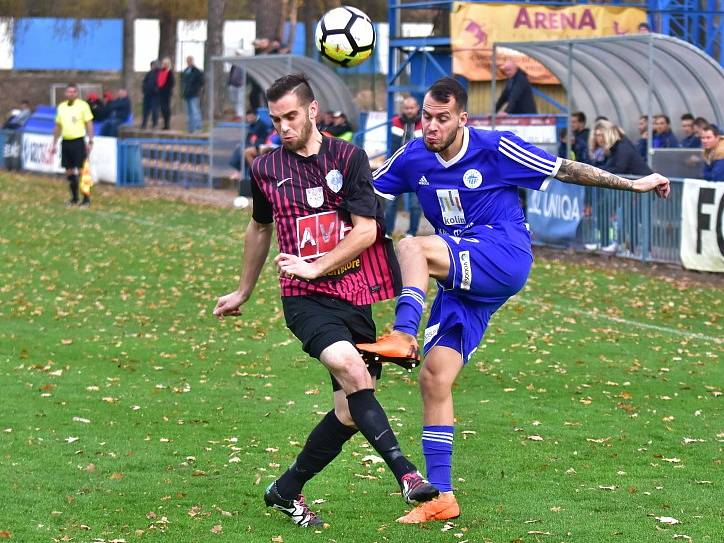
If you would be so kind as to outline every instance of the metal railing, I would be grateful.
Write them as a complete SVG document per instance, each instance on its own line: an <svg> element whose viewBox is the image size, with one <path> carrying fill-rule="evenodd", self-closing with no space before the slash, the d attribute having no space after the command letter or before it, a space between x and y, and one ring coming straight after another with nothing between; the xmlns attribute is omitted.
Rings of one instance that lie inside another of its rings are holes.
<svg viewBox="0 0 724 543"><path fill-rule="evenodd" d="M681 213L684 180L676 177L671 182L671 193L667 199L661 199L650 193L643 194L590 187L585 187L582 215L575 239L568 243L570 247L577 250L598 251L623 257L655 262L680 263ZM533 230L534 244L545 245L536 235Z"/></svg>
<svg viewBox="0 0 724 543"><path fill-rule="evenodd" d="M147 139L135 138L133 139L118 140L118 159L117 186L141 186L147 181L157 181L189 187L209 186L209 146L207 140L187 139Z"/></svg>

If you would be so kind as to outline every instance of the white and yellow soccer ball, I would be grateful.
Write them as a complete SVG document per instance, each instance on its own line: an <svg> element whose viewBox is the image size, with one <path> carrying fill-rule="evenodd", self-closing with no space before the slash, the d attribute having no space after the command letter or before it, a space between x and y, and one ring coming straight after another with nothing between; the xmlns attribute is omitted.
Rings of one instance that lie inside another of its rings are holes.
<svg viewBox="0 0 724 543"><path fill-rule="evenodd" d="M316 46L323 57L336 64L345 67L357 66L371 56L375 46L376 37L373 23L367 15L359 9L349 6L342 6L333 9L324 14L319 21L316 28L315 37Z"/></svg>

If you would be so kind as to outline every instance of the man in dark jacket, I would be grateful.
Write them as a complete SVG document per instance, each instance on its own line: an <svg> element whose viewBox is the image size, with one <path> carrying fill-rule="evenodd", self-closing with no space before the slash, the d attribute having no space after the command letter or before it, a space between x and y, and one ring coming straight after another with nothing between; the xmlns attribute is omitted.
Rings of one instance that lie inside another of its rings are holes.
<svg viewBox="0 0 724 543"><path fill-rule="evenodd" d="M154 60L150 65L150 70L145 75L142 84L143 101L142 108L143 117L141 127L144 130L147 126L149 116L151 116L152 124L152 128L155 129L158 123L158 113L160 108L159 99L159 90L157 84L158 62Z"/></svg>
<svg viewBox="0 0 724 543"><path fill-rule="evenodd" d="M202 121L200 103L200 95L204 85L204 77L203 72L194 65L194 58L191 56L186 57L187 67L182 73L181 80L181 92L187 108L187 114L188 132L195 132L201 130L202 126Z"/></svg>
<svg viewBox="0 0 724 543"><path fill-rule="evenodd" d="M578 111L571 114L571 127L574 138L571 149L574 153L576 162L590 163L588 150L590 130L586 126L586 116L582 111Z"/></svg>
<svg viewBox="0 0 724 543"><path fill-rule="evenodd" d="M508 80L503 91L496 104L497 115L514 114L536 114L537 110L533 96L532 88L524 71L517 67L515 63L509 58L500 68Z"/></svg>
<svg viewBox="0 0 724 543"><path fill-rule="evenodd" d="M653 124L654 132L652 144L654 149L659 148L678 148L679 144L677 139L671 130L669 117L663 114L659 114L654 117L654 122Z"/></svg>
<svg viewBox="0 0 724 543"><path fill-rule="evenodd" d="M683 139L679 142L682 148L701 148L701 142L695 130L694 124L695 120L694 116L690 113L686 113L681 116L681 127L683 135Z"/></svg>

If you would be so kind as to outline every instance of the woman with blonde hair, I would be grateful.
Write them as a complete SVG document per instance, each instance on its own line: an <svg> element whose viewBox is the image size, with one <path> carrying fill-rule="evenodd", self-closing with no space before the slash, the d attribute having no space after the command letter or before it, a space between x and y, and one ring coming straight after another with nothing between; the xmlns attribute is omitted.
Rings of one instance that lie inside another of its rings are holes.
<svg viewBox="0 0 724 543"><path fill-rule="evenodd" d="M610 121L604 120L599 120L595 124L591 134L596 147L602 149L605 160L600 168L609 172L619 174L648 175L653 173L630 140L626 136L622 129Z"/></svg>
<svg viewBox="0 0 724 543"><path fill-rule="evenodd" d="M170 105L172 93L175 82L171 59L165 56L162 61L161 69L157 72L157 84L159 95L159 102L161 113L163 120L163 129L167 131L170 127L171 106Z"/></svg>

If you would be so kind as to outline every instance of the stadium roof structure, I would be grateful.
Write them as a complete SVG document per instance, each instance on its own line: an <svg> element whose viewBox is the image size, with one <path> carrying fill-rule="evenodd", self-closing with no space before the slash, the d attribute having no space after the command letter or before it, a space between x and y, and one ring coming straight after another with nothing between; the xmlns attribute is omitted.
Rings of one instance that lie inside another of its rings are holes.
<svg viewBox="0 0 724 543"><path fill-rule="evenodd" d="M645 114L654 115L661 113L668 115L675 124L681 115L688 112L719 124L724 124L724 70L714 59L701 50L677 38L659 34L630 35L585 39L523 42L498 42L494 44L493 55L500 54L496 49L502 47L513 49L536 59L557 77L567 92L570 111L582 110L590 117L602 115L620 126L629 134L636 134L638 118Z"/></svg>
<svg viewBox="0 0 724 543"><path fill-rule="evenodd" d="M254 81L263 89L268 88L275 80L284 75L296 72L302 72L306 74L322 111L341 111L345 113L350 124L356 126L359 114L357 105L346 83L331 69L320 62L307 57L295 55L258 55L251 57L216 57L212 60L219 60L236 64L246 71L246 76Z"/></svg>

